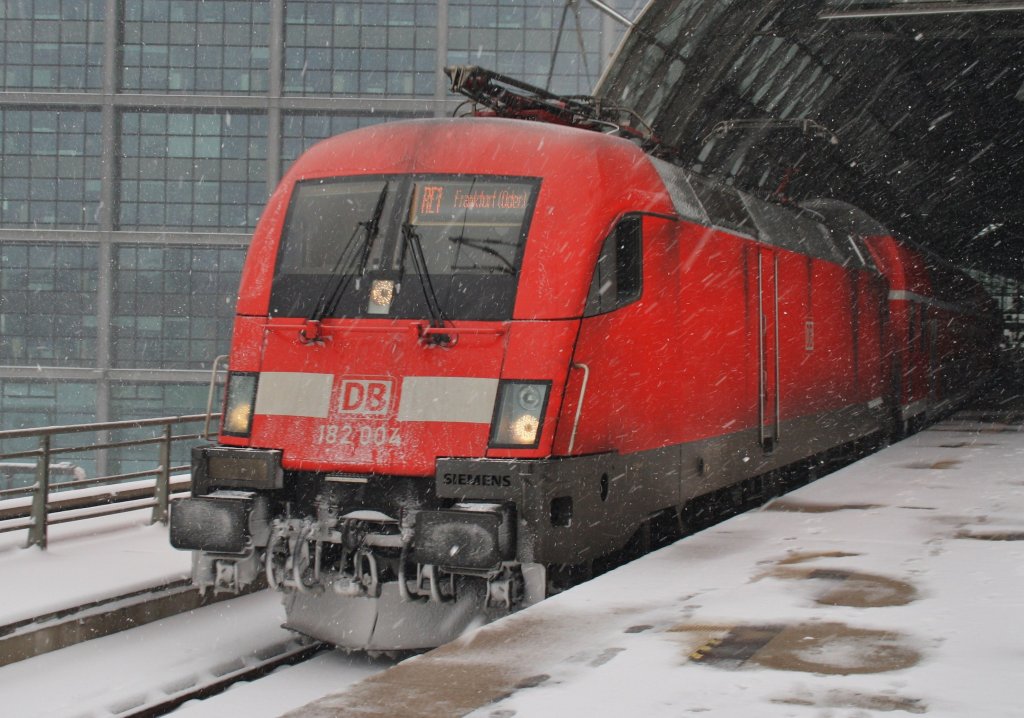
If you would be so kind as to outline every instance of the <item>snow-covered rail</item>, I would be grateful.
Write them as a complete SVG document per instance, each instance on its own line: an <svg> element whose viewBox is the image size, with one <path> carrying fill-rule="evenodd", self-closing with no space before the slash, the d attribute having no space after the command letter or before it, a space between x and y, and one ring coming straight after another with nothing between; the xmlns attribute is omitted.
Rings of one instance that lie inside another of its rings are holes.
<svg viewBox="0 0 1024 718"><path fill-rule="evenodd" d="M0 685L4 686L4 714L28 718L74 715L79 718L93 718L159 716L175 710L174 716L209 716L242 715L252 718L276 716L387 668L391 663L348 654L312 643L280 627L284 614L278 597L264 590L247 596L236 597L175 616L0 667Z"/></svg>
<svg viewBox="0 0 1024 718"><path fill-rule="evenodd" d="M106 636L227 599L227 595L201 594L188 579L183 579L143 589L24 619L0 626L0 667L89 640Z"/></svg>
<svg viewBox="0 0 1024 718"><path fill-rule="evenodd" d="M283 666L302 663L330 647L325 644L316 642L311 643L293 639L270 647L259 654L231 661L185 685L173 687L164 693L148 694L140 699L138 704L130 707L122 705L118 715L122 718L154 718L168 714L188 701L205 699L218 694L239 683L252 681L263 677Z"/></svg>

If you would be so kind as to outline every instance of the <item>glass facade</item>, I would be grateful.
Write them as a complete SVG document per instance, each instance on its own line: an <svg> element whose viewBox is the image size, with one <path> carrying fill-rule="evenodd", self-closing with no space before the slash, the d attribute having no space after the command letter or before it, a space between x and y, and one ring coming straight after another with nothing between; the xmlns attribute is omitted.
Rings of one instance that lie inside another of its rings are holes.
<svg viewBox="0 0 1024 718"><path fill-rule="evenodd" d="M244 254L241 248L221 247L140 245L121 245L115 251L113 330L113 364L117 367L136 367L174 369L207 369L217 355L225 352L231 335L234 307ZM181 413L196 413L194 407Z"/></svg>
<svg viewBox="0 0 1024 718"><path fill-rule="evenodd" d="M0 90L93 90L102 88L104 0L5 0L0 6Z"/></svg>
<svg viewBox="0 0 1024 718"><path fill-rule="evenodd" d="M307 149L320 140L354 129L384 122L394 118L384 115L329 115L303 113L286 115L282 122L282 172Z"/></svg>
<svg viewBox="0 0 1024 718"><path fill-rule="evenodd" d="M430 95L434 93L438 19L437 0L411 0L404 2L339 2L320 0L289 0L285 7L284 88L286 93L305 95L359 94L384 95Z"/></svg>
<svg viewBox="0 0 1024 718"><path fill-rule="evenodd" d="M208 395L208 386L197 384L176 384L135 382L115 382L111 387L111 407L113 420L145 419L154 417L152 406L162 407L163 416L179 416L195 414L205 411ZM146 445L113 449L110 457L121 472L151 470L158 461L159 446ZM199 440L176 441L172 447L171 462L172 467L189 467L191 447L203 442ZM116 440L136 440L159 436L161 431L158 426L138 429L123 429L116 432ZM178 429L178 433L199 433L204 427L200 421Z"/></svg>
<svg viewBox="0 0 1024 718"><path fill-rule="evenodd" d="M3 429L14 429L90 422L95 414L96 388L94 382L0 379L0 413L3 417Z"/></svg>
<svg viewBox="0 0 1024 718"><path fill-rule="evenodd" d="M276 181L305 148L334 134L388 120L449 116L461 100L448 94L441 66L459 63L480 64L539 85L561 92L588 92L622 29L584 3L563 12L562 4L536 0L177 0L7 0L0 9L0 428L203 412L211 361L228 350L238 283L248 238Z"/></svg>
<svg viewBox="0 0 1024 718"><path fill-rule="evenodd" d="M90 245L33 244L22 242L4 242L0 247L0 333L0 364L13 365L58 364L62 365L87 366L95 362L97 333L96 312L97 248Z"/></svg>
<svg viewBox="0 0 1024 718"><path fill-rule="evenodd" d="M601 17L597 12L583 12L577 4L575 11L566 4L536 1L502 2L495 0L453 0L448 7L448 47L447 64L479 65L561 94L585 94L590 92L601 71L600 43Z"/></svg>
<svg viewBox="0 0 1024 718"><path fill-rule="evenodd" d="M214 93L219 94L267 92L269 65L269 0L125 0L124 9L121 89L126 92L192 93Z"/></svg>
<svg viewBox="0 0 1024 718"><path fill-rule="evenodd" d="M97 227L101 178L101 130L100 113L95 111L36 109L0 109L0 203L0 227L51 228L93 228Z"/></svg>
<svg viewBox="0 0 1024 718"><path fill-rule="evenodd" d="M143 230L173 228L188 230L217 229L247 230L254 226L267 196L265 174L267 116L241 113L190 113L128 112L121 117L121 163L119 228Z"/></svg>

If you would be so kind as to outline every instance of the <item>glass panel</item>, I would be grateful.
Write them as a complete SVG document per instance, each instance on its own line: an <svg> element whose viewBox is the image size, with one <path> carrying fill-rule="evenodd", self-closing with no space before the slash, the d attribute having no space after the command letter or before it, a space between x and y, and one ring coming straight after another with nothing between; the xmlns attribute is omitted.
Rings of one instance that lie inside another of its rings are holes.
<svg viewBox="0 0 1024 718"><path fill-rule="evenodd" d="M393 62L398 53L431 49L436 46L436 0L413 0L403 3L362 2L358 0L341 4L328 0L290 0L286 4L284 83L285 93L304 95L356 93L379 94L388 91L397 94L433 95L434 89L433 74L428 81L418 83L408 62ZM362 60L357 68L353 64L353 56Z"/></svg>
<svg viewBox="0 0 1024 718"><path fill-rule="evenodd" d="M102 47L104 12L104 0L20 0L4 2L0 8L0 90L88 90L102 88Z"/></svg>
<svg viewBox="0 0 1024 718"><path fill-rule="evenodd" d="M642 218L638 216L623 218L605 241L600 253L588 295L585 316L592 316L612 311L632 302L640 297L642 289Z"/></svg>
<svg viewBox="0 0 1024 718"><path fill-rule="evenodd" d="M136 245L119 245L115 251L114 299L112 341L113 364L119 367L143 367L169 369L200 369L209 367L215 356L227 352L234 318L233 313L244 251L241 247L211 247Z"/></svg>
<svg viewBox="0 0 1024 718"><path fill-rule="evenodd" d="M234 113L124 113L121 129L122 149L119 214L119 229L249 230L253 227L266 200L265 168L267 120L265 116ZM235 204L224 200L224 186L235 187Z"/></svg>
<svg viewBox="0 0 1024 718"><path fill-rule="evenodd" d="M324 270L333 267L342 272L361 274L365 267L359 266L364 250L356 246L370 242L371 222L380 221L390 184L382 179L368 181L302 182L297 185L289 212L281 250L279 272L289 274L323 274ZM349 255L344 254L346 248L353 248ZM349 257L352 261L338 264ZM370 246L365 249L368 258Z"/></svg>
<svg viewBox="0 0 1024 718"><path fill-rule="evenodd" d="M535 0L512 4L495 0L452 0L448 6L449 15L446 64L465 64L482 65L560 94L590 94L601 72L602 14L585 4L552 3ZM622 29L616 24L614 32L621 35ZM552 51L557 54L552 67ZM557 38L560 25L562 29L561 38Z"/></svg>
<svg viewBox="0 0 1024 718"><path fill-rule="evenodd" d="M522 243L522 230L531 198L531 184L471 179L415 182L410 211L410 226L419 238L428 271L432 274L470 273L475 274L515 273L517 259Z"/></svg>
<svg viewBox="0 0 1024 718"><path fill-rule="evenodd" d="M27 243L5 241L0 248L0 364L17 365L88 366L96 360L96 314L97 250L94 245L31 245Z"/></svg>
<svg viewBox="0 0 1024 718"><path fill-rule="evenodd" d="M89 140L92 134L98 134L99 113L74 110L22 110L0 109L0 146L3 152L3 160L0 164L0 226L43 228L96 228L98 218L100 167L99 160L100 144Z"/></svg>
<svg viewBox="0 0 1024 718"><path fill-rule="evenodd" d="M0 378L0 430L95 422L96 388L92 383L84 382L8 379ZM95 474L94 453L57 454L52 463L51 483L55 484ZM0 463L0 489L21 488L33 485L35 481L35 460L30 458ZM13 451L36 448L39 441L31 439L5 441L3 451ZM74 437L56 440L58 446L78 443Z"/></svg>
<svg viewBox="0 0 1024 718"><path fill-rule="evenodd" d="M253 0L249 2L230 2L223 0L125 0L125 16L121 87L124 91L182 93L261 93L267 91L269 60L269 0Z"/></svg>
<svg viewBox="0 0 1024 718"><path fill-rule="evenodd" d="M440 177L400 177L304 182L297 185L285 225L271 299L271 314L306 317L388 315L407 318L427 318L439 311L450 319L506 319L511 317L519 267L538 182L522 178Z"/></svg>
<svg viewBox="0 0 1024 718"><path fill-rule="evenodd" d="M282 131L282 174L299 155L318 141L350 130L396 119L399 116L380 113L369 115L320 115L304 114L289 114L284 116Z"/></svg>
<svg viewBox="0 0 1024 718"><path fill-rule="evenodd" d="M202 413L206 411L208 387L204 384L180 384L130 383L113 383L111 390L111 406L112 420L121 420L189 415ZM111 450L111 471L122 472L152 470L159 460L156 446L150 445ZM172 447L171 464L175 466L189 466L191 447L205 442L198 440L186 441L176 441ZM160 428L119 430L114 437L118 440L140 439L158 435ZM202 429L202 422L189 424L187 429L178 428L175 432L181 434Z"/></svg>

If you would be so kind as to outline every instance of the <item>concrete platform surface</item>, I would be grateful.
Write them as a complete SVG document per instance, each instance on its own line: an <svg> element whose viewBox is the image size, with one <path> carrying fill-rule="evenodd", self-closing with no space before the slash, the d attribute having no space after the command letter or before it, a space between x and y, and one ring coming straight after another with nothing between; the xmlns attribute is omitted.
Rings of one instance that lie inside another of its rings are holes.
<svg viewBox="0 0 1024 718"><path fill-rule="evenodd" d="M1019 416L964 413L753 511L720 524L429 653L416 657L287 716L469 716L484 718L551 716L669 716L853 718L908 715L1001 718L1024 714L1024 431Z"/></svg>

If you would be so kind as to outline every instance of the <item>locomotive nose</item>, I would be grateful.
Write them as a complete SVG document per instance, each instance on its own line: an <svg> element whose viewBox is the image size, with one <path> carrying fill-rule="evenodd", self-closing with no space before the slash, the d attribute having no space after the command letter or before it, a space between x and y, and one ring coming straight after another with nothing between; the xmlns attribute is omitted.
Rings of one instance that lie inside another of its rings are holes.
<svg viewBox="0 0 1024 718"><path fill-rule="evenodd" d="M568 352L552 350L553 340L539 341L537 327L518 326L519 322L461 322L445 329L453 340L447 348L423 341L424 322L376 320L369 329L365 318L358 323L339 320L324 323L320 345L309 346L295 340L295 321L270 320L265 330L262 372L236 372L230 375L223 440L240 445L281 449L284 469L428 476L434 473L436 460L445 457L475 457L548 453L554 422L548 412L561 391L549 377L559 374L558 359Z"/></svg>

